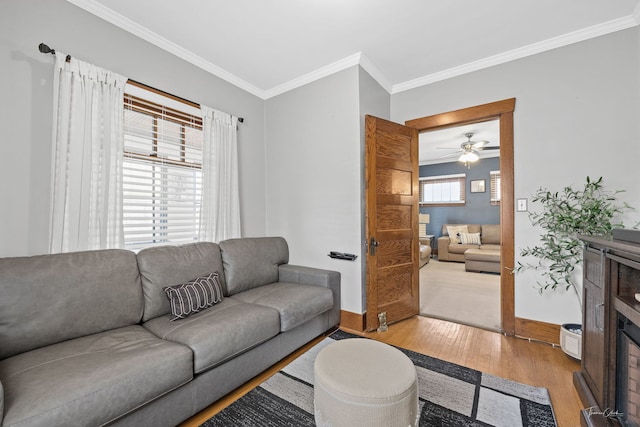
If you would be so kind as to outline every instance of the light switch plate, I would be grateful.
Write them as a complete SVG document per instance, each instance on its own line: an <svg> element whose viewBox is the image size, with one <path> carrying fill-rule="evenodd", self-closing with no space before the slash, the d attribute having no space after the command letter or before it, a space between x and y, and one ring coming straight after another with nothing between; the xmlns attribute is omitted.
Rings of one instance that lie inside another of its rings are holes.
<svg viewBox="0 0 640 427"><path fill-rule="evenodd" d="M528 210L527 207L527 199L525 198L520 198L518 199L517 200L517 211L520 212L525 212Z"/></svg>

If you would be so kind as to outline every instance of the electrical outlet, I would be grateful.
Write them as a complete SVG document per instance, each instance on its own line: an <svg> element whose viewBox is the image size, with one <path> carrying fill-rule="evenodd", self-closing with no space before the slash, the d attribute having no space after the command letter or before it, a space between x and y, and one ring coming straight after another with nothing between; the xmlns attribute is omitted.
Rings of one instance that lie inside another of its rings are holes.
<svg viewBox="0 0 640 427"><path fill-rule="evenodd" d="M521 199L517 199L517 211L520 212L525 212L528 210L527 207L527 199L525 198L519 198Z"/></svg>

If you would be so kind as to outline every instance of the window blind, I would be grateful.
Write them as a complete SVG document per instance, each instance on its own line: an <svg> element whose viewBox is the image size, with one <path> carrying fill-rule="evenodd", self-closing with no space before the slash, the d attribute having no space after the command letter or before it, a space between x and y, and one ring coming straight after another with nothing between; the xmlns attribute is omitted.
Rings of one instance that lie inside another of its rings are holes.
<svg viewBox="0 0 640 427"><path fill-rule="evenodd" d="M501 198L501 180L500 171L490 171L490 193L491 191L490 200L490 205L499 205Z"/></svg>
<svg viewBox="0 0 640 427"><path fill-rule="evenodd" d="M125 92L123 183L124 193L123 208L125 247L133 250L160 244L178 244L196 241L198 236L202 175L202 150L203 138L201 117L157 102L159 94L149 94L156 102ZM172 101L167 96L167 104ZM136 92L141 92L138 86Z"/></svg>
<svg viewBox="0 0 640 427"><path fill-rule="evenodd" d="M464 204L465 200L465 186L466 174L456 174L454 175L449 175L426 177L419 178L420 204Z"/></svg>

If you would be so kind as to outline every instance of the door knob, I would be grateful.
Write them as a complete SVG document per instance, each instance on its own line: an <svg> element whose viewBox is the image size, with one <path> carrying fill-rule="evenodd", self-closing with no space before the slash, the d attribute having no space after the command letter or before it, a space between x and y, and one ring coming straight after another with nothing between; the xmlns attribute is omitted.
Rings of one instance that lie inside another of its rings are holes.
<svg viewBox="0 0 640 427"><path fill-rule="evenodd" d="M371 255L375 255L376 249L378 247L379 243L375 238L376 237L372 237L370 240L370 253Z"/></svg>

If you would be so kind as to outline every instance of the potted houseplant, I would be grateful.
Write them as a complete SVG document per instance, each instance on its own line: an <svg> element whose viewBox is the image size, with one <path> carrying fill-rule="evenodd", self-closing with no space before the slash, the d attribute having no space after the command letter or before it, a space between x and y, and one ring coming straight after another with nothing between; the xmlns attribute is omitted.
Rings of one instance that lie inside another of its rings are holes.
<svg viewBox="0 0 640 427"><path fill-rule="evenodd" d="M537 257L537 262L518 262L515 272L531 269L540 271L543 280L537 282L540 294L562 288L575 294L582 309L582 278L577 272L576 267L581 266L583 245L578 235L610 236L613 229L624 227L619 218L630 206L617 200L617 196L622 190L611 191L604 189L602 177L592 181L588 176L583 189L575 189L571 186L566 187L561 191L555 192L540 188L532 196L532 203L541 204L541 210L530 212L529 217L533 226L541 227L543 231L540 237L540 244L522 249L519 254L523 257ZM581 356L581 324L566 324L561 327L560 342L564 352L578 360Z"/></svg>

